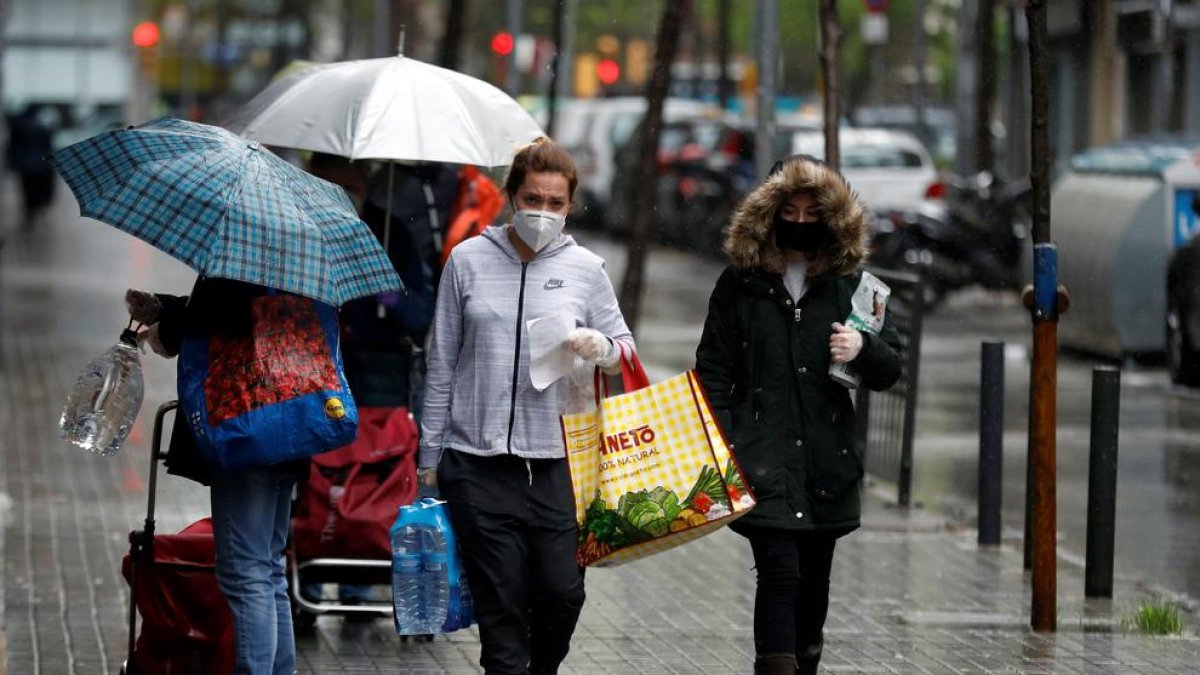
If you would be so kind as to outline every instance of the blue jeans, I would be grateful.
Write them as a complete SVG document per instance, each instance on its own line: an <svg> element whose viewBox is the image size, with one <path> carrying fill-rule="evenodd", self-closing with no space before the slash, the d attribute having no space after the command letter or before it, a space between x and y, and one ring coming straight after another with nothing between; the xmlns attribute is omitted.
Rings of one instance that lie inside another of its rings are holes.
<svg viewBox="0 0 1200 675"><path fill-rule="evenodd" d="M234 623L235 673L241 675L294 675L296 662L295 647L283 554L289 530L290 508L296 477L293 468L263 467L233 471L213 470L211 485L211 500L216 551L216 578L229 605Z"/></svg>

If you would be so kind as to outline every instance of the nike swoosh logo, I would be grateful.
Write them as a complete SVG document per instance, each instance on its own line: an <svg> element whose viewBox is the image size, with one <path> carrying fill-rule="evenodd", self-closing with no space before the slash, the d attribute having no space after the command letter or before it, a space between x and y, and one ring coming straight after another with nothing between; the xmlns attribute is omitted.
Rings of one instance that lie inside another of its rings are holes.
<svg viewBox="0 0 1200 675"><path fill-rule="evenodd" d="M556 289L565 288L562 280L558 279L550 279L543 286L544 290L552 290Z"/></svg>

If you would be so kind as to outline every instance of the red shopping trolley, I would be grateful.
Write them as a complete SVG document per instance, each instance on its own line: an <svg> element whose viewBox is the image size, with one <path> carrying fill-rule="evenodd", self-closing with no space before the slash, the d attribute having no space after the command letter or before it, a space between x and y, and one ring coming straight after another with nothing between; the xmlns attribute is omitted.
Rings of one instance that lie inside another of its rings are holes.
<svg viewBox="0 0 1200 675"><path fill-rule="evenodd" d="M134 531L129 535L130 551L123 559L122 572L130 587L128 659L120 671L128 675L156 675L166 673L185 675L218 675L231 672L234 664L232 618L215 576L215 550L211 520L206 518L193 523L177 534L156 535L154 517L158 462L167 456L161 449L163 417L178 407L176 400L160 405L154 419L147 513L143 529ZM140 635L137 618L140 614L142 618Z"/></svg>
<svg viewBox="0 0 1200 675"><path fill-rule="evenodd" d="M367 601L356 604L323 598L305 597L304 588L316 584L331 583L391 587L391 556L388 531L401 505L413 503L417 490L415 471L418 430L408 408L359 407L359 436L351 445L313 457L308 482L299 489L293 511L291 544L289 559L291 596L299 625L311 624L317 615L332 614L368 616L391 616L392 608L389 592L385 601L375 594Z"/></svg>

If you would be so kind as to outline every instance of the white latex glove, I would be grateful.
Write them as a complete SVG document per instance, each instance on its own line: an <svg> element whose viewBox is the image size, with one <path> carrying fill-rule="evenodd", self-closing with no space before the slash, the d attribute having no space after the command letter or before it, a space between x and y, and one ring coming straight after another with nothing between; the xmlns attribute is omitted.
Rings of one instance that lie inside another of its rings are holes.
<svg viewBox="0 0 1200 675"><path fill-rule="evenodd" d="M835 363L846 363L855 359L861 351L864 343L862 334L857 330L846 326L840 323L834 323L830 343L831 360Z"/></svg>
<svg viewBox="0 0 1200 675"><path fill-rule="evenodd" d="M162 308L162 302L152 293L128 288L125 294L125 301L129 314L134 321L144 324L152 324L157 322Z"/></svg>
<svg viewBox="0 0 1200 675"><path fill-rule="evenodd" d="M567 341L573 350L583 359L605 369L615 366L619 360L619 351L611 340L595 329L587 328L576 328L568 334Z"/></svg>
<svg viewBox="0 0 1200 675"><path fill-rule="evenodd" d="M163 345L159 334L158 325L155 324L141 330L137 336L138 343L144 352L147 346L158 355L166 357L171 356Z"/></svg>

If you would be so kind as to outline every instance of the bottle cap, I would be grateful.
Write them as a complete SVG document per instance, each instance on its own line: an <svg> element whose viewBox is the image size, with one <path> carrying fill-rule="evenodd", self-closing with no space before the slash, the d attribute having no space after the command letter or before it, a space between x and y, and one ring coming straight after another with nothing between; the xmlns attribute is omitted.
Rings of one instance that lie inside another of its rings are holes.
<svg viewBox="0 0 1200 675"><path fill-rule="evenodd" d="M137 345L137 334L134 330L127 328L122 331L120 338L120 342L136 347Z"/></svg>

